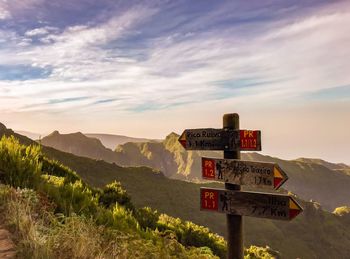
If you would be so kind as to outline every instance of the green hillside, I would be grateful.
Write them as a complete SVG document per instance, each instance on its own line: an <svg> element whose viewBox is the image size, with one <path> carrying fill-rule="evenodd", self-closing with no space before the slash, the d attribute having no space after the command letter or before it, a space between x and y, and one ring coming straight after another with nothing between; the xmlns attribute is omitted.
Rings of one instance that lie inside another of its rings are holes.
<svg viewBox="0 0 350 259"><path fill-rule="evenodd" d="M51 158L55 158L73 169L85 180L94 186L101 187L115 180L120 181L132 198L133 203L137 207L149 206L163 213L191 221L197 224L207 226L212 230L223 235L225 234L225 219L223 215L199 211L199 187L205 185L169 179L157 171L145 167L133 168L126 168L105 162L82 157L77 157L71 154L55 150L51 148L43 147L43 152ZM269 246L281 252L283 258L294 258L298 257L305 258L345 258L350 252L350 226L344 217L323 211L319 204L301 201L305 211L292 222L284 222L251 218L245 218L245 242L246 246L252 245ZM220 184L213 183L206 186L220 186Z"/></svg>
<svg viewBox="0 0 350 259"><path fill-rule="evenodd" d="M86 181L96 186L102 186L114 180L120 181L131 196L136 207L148 206L173 216L192 221L197 224L207 226L215 232L225 235L225 219L223 215L199 211L199 186L223 187L219 184L198 184L176 180L172 180L153 170L145 167L135 168L121 168L116 165L110 164L103 161L95 161L87 158L79 157L72 158L71 154L50 150L50 155L77 171ZM350 225L344 225L342 219L331 213L322 210L317 203L302 202L305 212L289 223L285 222L249 218L245 218L245 242L246 246L252 245L269 246L281 252L284 258L295 258L299 256L303 258L341 258L350 253ZM328 247L334 247L330 252ZM330 254L334 257L326 257Z"/></svg>
<svg viewBox="0 0 350 259"><path fill-rule="evenodd" d="M43 139L42 143L60 150L76 154L76 155L99 159L125 166L146 166L154 168L160 171L166 176L173 179L177 179L195 182L201 182L201 156L220 157L222 152L213 152L193 151L187 152L177 141L178 135L174 133L169 134L163 142L150 142L134 143L130 142L123 145L118 146L115 152L103 147L101 143L78 133L61 135L56 133ZM312 200L321 203L323 208L331 212L337 207L345 205L350 205L350 179L349 174L350 170L345 164L334 164L318 159L300 159L288 161L256 153L242 153L242 159L257 161L273 162L278 163L281 167L288 175L289 179L283 187L306 200Z"/></svg>
<svg viewBox="0 0 350 259"><path fill-rule="evenodd" d="M130 197L118 182L111 183L100 189L90 187L74 172L68 168L43 156L40 146L36 145L23 146L13 137L3 136L0 141L0 164L1 180L6 186L0 185L0 209L2 221L12 230L17 246L17 258L129 258L211 258L224 257L226 253L226 245L222 237L210 232L207 228L201 227L190 222L185 222L164 214L160 214L148 207L137 208L132 204Z"/></svg>

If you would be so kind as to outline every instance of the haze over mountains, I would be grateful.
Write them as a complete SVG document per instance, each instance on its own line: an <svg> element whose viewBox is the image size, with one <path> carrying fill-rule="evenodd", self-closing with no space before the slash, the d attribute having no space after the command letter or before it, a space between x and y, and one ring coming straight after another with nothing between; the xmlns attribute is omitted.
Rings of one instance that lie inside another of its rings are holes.
<svg viewBox="0 0 350 259"><path fill-rule="evenodd" d="M111 134L91 133L84 133L84 135L90 138L94 138L99 139L104 146L112 150L114 150L118 145L127 143L128 142L133 142L137 143L139 142L158 141L162 141L157 139L153 140L144 138L138 138L120 135ZM27 131L19 130L14 131L29 138L33 140L38 140L45 136L39 133L36 133ZM50 135L54 133L60 133L57 131L55 131L48 135Z"/></svg>
<svg viewBox="0 0 350 259"><path fill-rule="evenodd" d="M202 181L201 176L201 156L220 157L220 152L210 152L196 151L186 152L178 142L178 135L174 133L169 134L163 142L141 142L137 143L129 142L119 146L113 151L103 146L99 140L85 136L82 133L60 134L56 131L42 139L41 143L59 150L75 154L75 155L98 159L124 166L147 166L159 170L166 176L170 178L197 182ZM300 158L295 160L284 160L256 153L242 153L242 159L246 160L278 163L287 174L290 179L284 184L283 188L297 194L304 199L320 202L325 209L332 211L337 207L345 205L350 205L350 177L346 174L350 167L344 164L336 164L317 159Z"/></svg>
<svg viewBox="0 0 350 259"><path fill-rule="evenodd" d="M139 138L131 137L120 135L109 134L91 133L84 133L84 135L88 137L93 138L99 139L104 146L112 150L114 150L118 145L127 143L128 142L132 142L136 143L141 142L160 141L162 140L152 140L144 138Z"/></svg>
<svg viewBox="0 0 350 259"><path fill-rule="evenodd" d="M17 133L27 137L33 140L37 140L41 138L42 136L43 138L43 135L39 133L30 132L30 131L19 130L15 130L16 133L17 131Z"/></svg>
<svg viewBox="0 0 350 259"><path fill-rule="evenodd" d="M222 187L222 184L216 183L199 184L169 179L157 171L147 167L123 167L100 160L96 160L84 157L80 157L48 147L42 146L45 155L56 160L73 169L86 181L91 185L101 187L114 180L120 181L130 195L135 205L139 207L148 206L173 216L192 221L198 224L210 227L214 231L222 235L225 235L225 216L220 214L200 211L198 208L199 186ZM323 210L318 203L299 200L304 208L304 212L294 220L290 222L274 221L245 217L245 245L255 244L263 246L268 245L281 252L284 258L346 258L350 253L350 219L346 209L340 209L341 213L334 214ZM301 170L295 175L287 172L290 178L288 182L293 181L300 185L302 180L307 179L320 169L313 164L309 167L306 163L293 161L307 169L313 168L315 170ZM34 142L29 139L16 133L2 125L0 125L0 135L13 135L26 145ZM175 151L177 145L170 145L177 142L176 134L170 134L165 142L160 144L166 144L168 149ZM339 195L334 187L329 186L330 191L333 195L324 196L324 202ZM329 180L333 174L338 175L332 171L325 171L318 176ZM327 181L322 182L316 181L319 191L326 191ZM152 152L146 152L150 158L155 157L155 150L161 146L152 144ZM175 153L187 161L192 161L183 153ZM196 161L197 152L191 152L190 157ZM340 179L336 177L337 181L345 181L350 177L343 174L344 178ZM248 154L247 158L256 157L257 153ZM258 156L258 158L267 160L272 158L265 156ZM139 143L130 147L144 146ZM282 163L290 161L277 160ZM318 165L321 169L326 167ZM303 196L296 192L299 197Z"/></svg>

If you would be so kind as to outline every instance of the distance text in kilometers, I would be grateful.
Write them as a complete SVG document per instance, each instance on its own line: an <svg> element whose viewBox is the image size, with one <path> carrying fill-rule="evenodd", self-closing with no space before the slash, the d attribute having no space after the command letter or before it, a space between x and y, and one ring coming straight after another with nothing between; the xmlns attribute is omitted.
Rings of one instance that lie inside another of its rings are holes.
<svg viewBox="0 0 350 259"><path fill-rule="evenodd" d="M236 191L216 189L206 188L200 188L200 202L201 210L206 210L236 215L249 216L281 220L291 220L297 216L297 215L303 211L299 204L295 201L293 197L287 195L253 192Z"/></svg>
<svg viewBox="0 0 350 259"><path fill-rule="evenodd" d="M218 159L202 157L202 176L204 179L220 181L240 185L270 189L278 189L288 178L284 172L277 164L273 163L246 161L234 159Z"/></svg>
<svg viewBox="0 0 350 259"><path fill-rule="evenodd" d="M261 150L261 132L256 130L239 130L217 129L208 128L206 129L186 129L179 138L179 141L184 148L188 150L221 150L232 151L236 150L247 151L257 151Z"/></svg>

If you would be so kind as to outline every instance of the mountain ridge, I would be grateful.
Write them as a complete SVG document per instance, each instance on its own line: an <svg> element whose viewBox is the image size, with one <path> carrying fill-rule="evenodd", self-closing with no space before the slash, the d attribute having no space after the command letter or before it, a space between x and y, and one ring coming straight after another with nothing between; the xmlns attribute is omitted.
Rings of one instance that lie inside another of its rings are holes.
<svg viewBox="0 0 350 259"><path fill-rule="evenodd" d="M118 145L127 143L128 142L147 142L156 141L160 141L162 140L133 137L122 135L113 134L97 133L84 133L85 136L99 139L105 147L114 150Z"/></svg>
<svg viewBox="0 0 350 259"><path fill-rule="evenodd" d="M65 144L63 148L59 140L47 142L45 137L42 141L42 145L48 145L55 148L81 156L104 160L111 163L115 163L122 166L147 166L160 171L166 176L170 178L196 182L202 182L201 175L201 156L214 157L222 157L222 152L198 151L186 151L178 142L178 134L172 132L161 142L140 142L136 143L130 142L118 146L114 152L108 149L102 147L83 135L80 135L81 141L64 140ZM289 180L285 183L284 187L289 190L307 200L314 200L321 203L324 208L331 212L336 208L340 206L350 205L350 178L345 169L330 169L342 167L323 160L316 160L315 164L312 159L284 160L274 157L254 152L250 153L241 153L242 160L269 162L277 163L289 176ZM64 139L66 135L56 135L60 138ZM84 145L88 142L92 144L89 146ZM334 195L334 189L337 195Z"/></svg>
<svg viewBox="0 0 350 259"><path fill-rule="evenodd" d="M299 161L308 163L310 162L322 165L328 168L333 170L337 170L350 169L350 166L344 163L333 163L322 159L316 158L308 158L302 157L300 158L295 159L292 161Z"/></svg>

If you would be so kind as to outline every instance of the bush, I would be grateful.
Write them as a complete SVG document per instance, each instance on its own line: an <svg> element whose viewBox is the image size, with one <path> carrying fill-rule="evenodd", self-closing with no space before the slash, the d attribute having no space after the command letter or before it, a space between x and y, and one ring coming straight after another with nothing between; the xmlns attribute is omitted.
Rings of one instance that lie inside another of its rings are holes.
<svg viewBox="0 0 350 259"><path fill-rule="evenodd" d="M47 194L50 198L57 205L56 209L56 213L62 213L68 216L74 213L74 214L90 216L95 214L97 210L98 205L97 200L92 193L88 188L83 186L82 182L80 180L73 183L66 184L62 184L62 177L55 177L51 176L46 178L44 182L37 189Z"/></svg>
<svg viewBox="0 0 350 259"><path fill-rule="evenodd" d="M160 231L164 231L169 230L173 231L176 235L179 242L185 246L206 247L210 248L213 253L217 255L221 258L225 258L227 249L225 240L220 236L214 233L210 232L208 228L200 226L188 221L183 221L178 218L174 218L165 214L162 214L159 216L159 220L157 224Z"/></svg>
<svg viewBox="0 0 350 259"><path fill-rule="evenodd" d="M80 180L80 177L73 171L69 168L61 164L57 161L53 160L50 160L44 157L42 157L42 171L46 173L47 174L60 177L64 177L65 181L68 182L74 183L75 181Z"/></svg>
<svg viewBox="0 0 350 259"><path fill-rule="evenodd" d="M267 246L265 248L253 246L250 246L250 248L246 249L244 258L247 259L280 259L281 257L279 252L274 250Z"/></svg>
<svg viewBox="0 0 350 259"><path fill-rule="evenodd" d="M32 187L38 183L40 176L42 164L40 161L41 151L40 147L36 145L24 146L19 144L19 141L12 136L9 138L2 136L0 143L0 171L2 171L2 179L5 183L15 187Z"/></svg>
<svg viewBox="0 0 350 259"><path fill-rule="evenodd" d="M350 207L346 206L341 206L343 207L338 207L333 211L333 215L334 214L338 216L350 215Z"/></svg>
<svg viewBox="0 0 350 259"><path fill-rule="evenodd" d="M131 210L134 210L134 206L132 205L130 196L127 193L122 187L120 183L121 182L114 181L104 187L99 198L99 201L104 207L109 208L115 206L116 203L122 205Z"/></svg>
<svg viewBox="0 0 350 259"><path fill-rule="evenodd" d="M155 230L157 226L158 218L159 220L159 215L157 211L156 210L154 211L149 207L143 207L145 208L141 208L136 211L135 216L140 225L141 228L145 230L148 228L149 229Z"/></svg>

